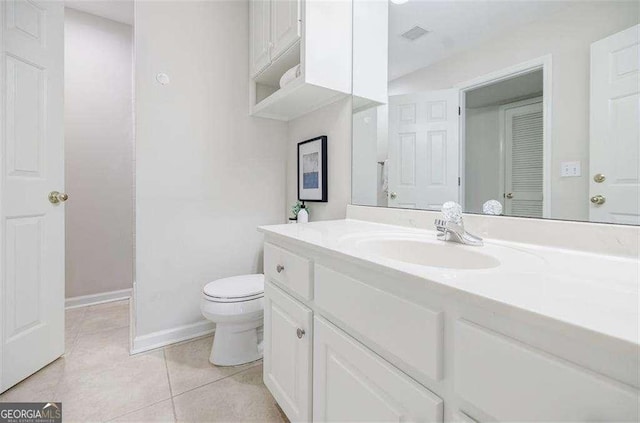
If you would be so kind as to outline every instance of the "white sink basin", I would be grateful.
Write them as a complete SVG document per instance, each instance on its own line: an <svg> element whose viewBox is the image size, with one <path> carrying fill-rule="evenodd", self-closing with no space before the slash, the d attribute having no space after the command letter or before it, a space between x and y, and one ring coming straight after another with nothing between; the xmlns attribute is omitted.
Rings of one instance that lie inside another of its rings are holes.
<svg viewBox="0 0 640 423"><path fill-rule="evenodd" d="M437 241L434 242L400 238L392 239L361 239L353 246L363 253L412 264L434 267L456 269L486 269L500 266L500 261L494 257L477 251L483 247L471 247L453 243Z"/></svg>

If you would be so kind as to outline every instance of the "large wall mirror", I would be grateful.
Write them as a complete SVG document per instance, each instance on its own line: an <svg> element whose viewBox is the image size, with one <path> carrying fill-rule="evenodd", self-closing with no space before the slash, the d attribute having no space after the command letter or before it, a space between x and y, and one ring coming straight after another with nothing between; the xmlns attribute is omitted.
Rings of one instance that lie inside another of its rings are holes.
<svg viewBox="0 0 640 423"><path fill-rule="evenodd" d="M366 6L357 2L354 8L354 80L352 204L387 207L439 210L444 202L452 200L461 204L466 213L483 213L483 205L491 199L500 202L502 215L639 225L640 221L640 131L640 57L640 1L452 1L394 0ZM368 7L384 7L387 27L380 28L384 35L358 33L358 21L367 19ZM358 98L356 87L383 75L386 79L386 92L373 98ZM386 64L359 63L359 50L388 49Z"/></svg>

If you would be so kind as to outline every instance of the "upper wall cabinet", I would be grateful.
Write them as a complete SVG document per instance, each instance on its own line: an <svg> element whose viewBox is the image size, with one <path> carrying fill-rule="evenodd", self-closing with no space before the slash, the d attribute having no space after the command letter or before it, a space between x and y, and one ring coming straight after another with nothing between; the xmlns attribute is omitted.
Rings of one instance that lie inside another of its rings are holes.
<svg viewBox="0 0 640 423"><path fill-rule="evenodd" d="M327 1L323 0L250 0L250 115L289 121L340 99L352 93L351 77L352 73L352 0ZM370 52L375 55L387 55L386 48ZM384 21L384 28L375 28L382 32L386 26L386 5L383 19L379 19L377 23ZM386 79L382 86L386 89Z"/></svg>
<svg viewBox="0 0 640 423"><path fill-rule="evenodd" d="M286 51L300 39L300 0L253 0L251 4L251 76L255 77L268 67L271 63Z"/></svg>
<svg viewBox="0 0 640 423"><path fill-rule="evenodd" d="M300 39L301 29L300 0L276 0L272 2L271 25L271 46L272 50L271 55L273 59L277 58L287 50Z"/></svg>
<svg viewBox="0 0 640 423"><path fill-rule="evenodd" d="M271 1L256 0L251 2L250 20L251 36L250 44L251 60L251 75L255 76L265 69L271 62L271 22L270 18L271 14Z"/></svg>

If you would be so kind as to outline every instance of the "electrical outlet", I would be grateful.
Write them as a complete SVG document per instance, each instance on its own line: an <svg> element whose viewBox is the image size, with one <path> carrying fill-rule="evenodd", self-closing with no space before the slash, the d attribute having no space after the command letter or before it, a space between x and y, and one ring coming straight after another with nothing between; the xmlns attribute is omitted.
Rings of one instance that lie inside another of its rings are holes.
<svg viewBox="0 0 640 423"><path fill-rule="evenodd" d="M581 176L581 161L566 161L561 163L561 177L577 177Z"/></svg>

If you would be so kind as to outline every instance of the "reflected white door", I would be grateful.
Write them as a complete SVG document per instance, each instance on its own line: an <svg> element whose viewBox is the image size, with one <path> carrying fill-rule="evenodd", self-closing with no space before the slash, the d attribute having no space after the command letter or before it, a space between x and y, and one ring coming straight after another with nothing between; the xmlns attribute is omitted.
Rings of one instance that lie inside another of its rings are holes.
<svg viewBox="0 0 640 423"><path fill-rule="evenodd" d="M0 196L2 220L0 231L3 241L1 245L2 289L1 326L2 330L0 391L4 391L57 358L64 353L64 204L51 204L48 199L50 191L63 191L64 185L63 75L64 5L59 1L6 0L0 4L0 19L4 44L2 55L3 104L1 121L2 159L1 163L2 189Z"/></svg>
<svg viewBox="0 0 640 423"><path fill-rule="evenodd" d="M459 167L459 91L455 89L425 92L389 97L389 206L397 207L439 210L445 201L458 201Z"/></svg>
<svg viewBox="0 0 640 423"><path fill-rule="evenodd" d="M640 224L639 210L640 172L640 133L639 129L640 109L640 57L639 52L640 24L591 44L591 87L590 110L590 195L594 201L584 200L589 204L591 221L636 224ZM604 175L604 180L600 182L596 181L598 174ZM599 205L596 196L602 196L604 203Z"/></svg>

